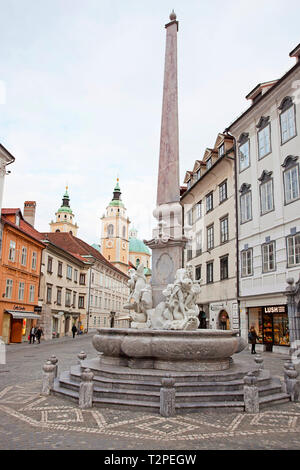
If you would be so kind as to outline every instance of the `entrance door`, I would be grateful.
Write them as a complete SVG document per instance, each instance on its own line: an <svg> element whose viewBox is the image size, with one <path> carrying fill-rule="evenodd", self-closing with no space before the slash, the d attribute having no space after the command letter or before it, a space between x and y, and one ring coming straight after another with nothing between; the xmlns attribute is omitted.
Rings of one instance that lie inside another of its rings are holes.
<svg viewBox="0 0 300 470"><path fill-rule="evenodd" d="M225 310L221 310L220 314L219 315L219 328L223 330L227 330L230 329L230 323L228 314Z"/></svg>
<svg viewBox="0 0 300 470"><path fill-rule="evenodd" d="M22 338L23 320L21 319L13 319L12 322L11 334L10 341L12 343L20 343L22 342Z"/></svg>
<svg viewBox="0 0 300 470"><path fill-rule="evenodd" d="M70 317L66 317L65 322L65 335L69 332L70 328Z"/></svg>

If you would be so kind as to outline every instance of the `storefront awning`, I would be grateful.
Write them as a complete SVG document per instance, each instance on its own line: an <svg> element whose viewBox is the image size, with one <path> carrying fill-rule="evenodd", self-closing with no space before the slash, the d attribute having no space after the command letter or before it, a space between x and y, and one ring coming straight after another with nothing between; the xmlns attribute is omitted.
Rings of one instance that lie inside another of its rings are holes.
<svg viewBox="0 0 300 470"><path fill-rule="evenodd" d="M14 319L24 319L22 318L31 319L40 319L41 317L41 316L33 312L24 311L14 310L6 310L6 313L8 313L12 315Z"/></svg>

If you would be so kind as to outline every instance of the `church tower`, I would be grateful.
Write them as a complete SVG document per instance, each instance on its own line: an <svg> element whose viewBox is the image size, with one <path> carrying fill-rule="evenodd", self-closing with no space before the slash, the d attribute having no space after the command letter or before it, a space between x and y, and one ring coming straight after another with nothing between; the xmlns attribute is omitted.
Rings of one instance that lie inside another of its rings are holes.
<svg viewBox="0 0 300 470"><path fill-rule="evenodd" d="M58 210L55 215L57 217L55 222L51 221L50 228L51 232L67 232L71 233L75 236L77 235L78 225L74 221L74 215L70 206L70 198L68 192L68 186L66 186L66 190L63 196L62 203L61 207Z"/></svg>
<svg viewBox="0 0 300 470"><path fill-rule="evenodd" d="M104 257L127 275L129 267L129 227L130 221L126 214L126 209L121 199L121 192L119 184L119 180L117 177L117 183L113 192L113 197L106 210L106 214L102 216L101 252Z"/></svg>

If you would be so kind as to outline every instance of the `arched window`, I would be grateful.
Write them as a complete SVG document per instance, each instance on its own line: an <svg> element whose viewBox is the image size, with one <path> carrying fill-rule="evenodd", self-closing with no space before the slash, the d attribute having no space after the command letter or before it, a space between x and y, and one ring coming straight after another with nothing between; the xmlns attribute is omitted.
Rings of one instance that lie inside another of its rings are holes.
<svg viewBox="0 0 300 470"><path fill-rule="evenodd" d="M113 224L109 224L107 228L107 234L109 237L113 236L114 232L114 228Z"/></svg>
<svg viewBox="0 0 300 470"><path fill-rule="evenodd" d="M127 237L126 236L126 228L127 227L123 226L123 238Z"/></svg>

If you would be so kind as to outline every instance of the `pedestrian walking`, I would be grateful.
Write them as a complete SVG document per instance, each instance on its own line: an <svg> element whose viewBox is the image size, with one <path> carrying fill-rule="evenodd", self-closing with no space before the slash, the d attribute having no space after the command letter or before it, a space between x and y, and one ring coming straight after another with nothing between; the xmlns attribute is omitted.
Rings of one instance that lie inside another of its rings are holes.
<svg viewBox="0 0 300 470"><path fill-rule="evenodd" d="M40 340L42 335L43 335L43 331L41 327L39 326L37 330L35 335L37 339L39 344L40 344Z"/></svg>
<svg viewBox="0 0 300 470"><path fill-rule="evenodd" d="M75 323L72 327L73 338L74 338L77 331L77 326L76 328Z"/></svg>
<svg viewBox="0 0 300 470"><path fill-rule="evenodd" d="M256 354L255 348L256 342L258 338L258 336L255 329L253 325L252 325L249 331L248 336L249 343L252 345L251 350L251 354Z"/></svg>
<svg viewBox="0 0 300 470"><path fill-rule="evenodd" d="M32 327L30 331L30 333L29 340L30 344L34 344L35 340L35 327Z"/></svg>

